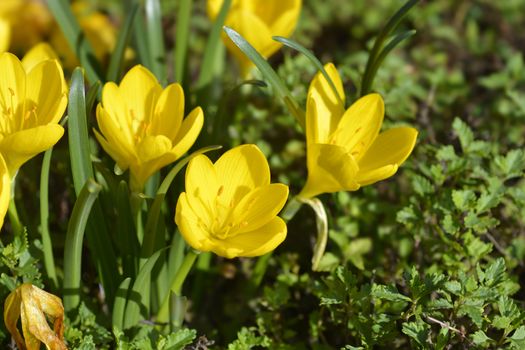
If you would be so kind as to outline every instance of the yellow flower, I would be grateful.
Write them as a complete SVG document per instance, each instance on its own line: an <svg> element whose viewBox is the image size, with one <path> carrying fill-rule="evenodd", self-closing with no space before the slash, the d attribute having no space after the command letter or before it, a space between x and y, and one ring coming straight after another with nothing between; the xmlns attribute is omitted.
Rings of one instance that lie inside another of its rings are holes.
<svg viewBox="0 0 525 350"><path fill-rule="evenodd" d="M8 50L11 38L11 29L9 24L7 20L0 18L0 53L4 52Z"/></svg>
<svg viewBox="0 0 525 350"><path fill-rule="evenodd" d="M15 341L19 349L38 350L43 342L49 350L58 350L67 349L63 339L64 325L64 309L61 300L56 296L46 292L28 283L24 283L8 295L5 301L4 310L4 321L7 329L11 334ZM23 339L17 327L18 319L21 318L22 332L24 337ZM47 316L53 324L53 331L48 325Z"/></svg>
<svg viewBox="0 0 525 350"><path fill-rule="evenodd" d="M52 16L44 2L46 1L38 0L0 0L0 17L8 23L11 35L9 51L13 52L22 53L43 40L49 33L53 20Z"/></svg>
<svg viewBox="0 0 525 350"><path fill-rule="evenodd" d="M325 69L333 82L340 97L335 94L328 82L320 72L316 75L311 83L307 98L306 126L308 180L299 196L307 198L323 193L337 192L343 190L352 191L392 176L413 150L418 132L412 127L398 127L379 133L384 118L384 102L379 94L369 94L359 99L345 111L344 106L345 98L341 80L334 64L326 64Z"/></svg>
<svg viewBox="0 0 525 350"><path fill-rule="evenodd" d="M25 70L28 71L35 67L39 63L46 60L58 60L58 56L50 45L43 42L36 45L29 50L24 56L21 62Z"/></svg>
<svg viewBox="0 0 525 350"><path fill-rule="evenodd" d="M267 58L274 54L282 45L276 41L272 40L272 36L278 36L289 37L296 27L299 17L302 4L302 0L233 0L229 12L225 21L225 25L232 28L244 37L263 57ZM252 67L252 63L224 33L223 35L223 41L232 54L234 54L240 63L243 75L246 75ZM224 0L208 0L207 5L208 16L213 20L217 17Z"/></svg>
<svg viewBox="0 0 525 350"><path fill-rule="evenodd" d="M106 63L115 47L117 39L117 28L106 14L92 9L88 2L84 1L77 1L72 4L72 10L79 23L82 30L93 49L96 57L101 63ZM80 64L76 55L70 48L68 43L60 28L56 26L52 33L50 41L57 50L63 64L66 69L72 69ZM125 53L125 57L129 59L134 55L129 48Z"/></svg>
<svg viewBox="0 0 525 350"><path fill-rule="evenodd" d="M0 155L0 229L2 228L5 216L7 212L10 200L11 192L11 181L10 176L8 172L7 166L1 154Z"/></svg>
<svg viewBox="0 0 525 350"><path fill-rule="evenodd" d="M119 86L112 82L105 84L102 95L102 103L97 106L97 119L100 132L95 129L95 135L104 149L117 163L118 167L122 170L130 169L131 187L134 191L140 191L149 177L161 168L175 161L188 151L198 137L203 125L203 110L199 107L195 108L183 121L184 111L184 94L182 88L179 84L171 84L163 90L161 86L151 72L139 65L131 69L124 77Z"/></svg>
<svg viewBox="0 0 525 350"><path fill-rule="evenodd" d="M186 191L181 194L177 203L175 220L186 242L195 249L201 251L210 251L227 258L260 256L275 249L285 238L287 230L285 222L277 216L288 198L288 187L279 183L270 184L270 172L267 160L259 149L254 145L242 145L228 151L213 164L205 155L199 155L190 161L185 175Z"/></svg>
<svg viewBox="0 0 525 350"><path fill-rule="evenodd" d="M53 146L60 139L64 132L63 128L58 124L67 104L67 88L63 75L62 68L56 60L45 60L35 65L30 69L25 69L17 57L9 53L2 53L0 57L0 152L4 157L10 174L14 176L19 167L29 159ZM27 66L34 64L29 62Z"/></svg>

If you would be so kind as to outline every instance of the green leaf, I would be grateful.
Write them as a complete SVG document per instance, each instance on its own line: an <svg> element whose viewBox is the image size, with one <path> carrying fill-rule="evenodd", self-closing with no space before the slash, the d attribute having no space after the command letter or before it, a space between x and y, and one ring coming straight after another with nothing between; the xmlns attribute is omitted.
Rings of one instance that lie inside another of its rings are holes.
<svg viewBox="0 0 525 350"><path fill-rule="evenodd" d="M108 70L106 75L107 81L117 82L124 67L124 61L125 51L130 39L132 30L137 13L140 6L138 3L132 3L130 9L127 13L126 18L123 25L121 26L118 38L115 47L111 56L109 65Z"/></svg>
<svg viewBox="0 0 525 350"><path fill-rule="evenodd" d="M460 210L461 211L466 211L472 208L474 203L475 203L476 197L474 191L470 190L453 190L452 193L452 199L456 208Z"/></svg>
<svg viewBox="0 0 525 350"><path fill-rule="evenodd" d="M252 45L245 40L241 35L231 28L224 26L223 29L228 36L241 51L252 61L272 87L278 96L283 99L284 103L303 129L305 129L305 112L301 108L277 74L263 57L254 49Z"/></svg>
<svg viewBox="0 0 525 350"><path fill-rule="evenodd" d="M304 47L295 41L291 39L279 36L273 36L272 39L301 53L313 63L317 70L321 72L324 77L329 84L333 92L338 99L340 103L344 106L342 96L340 96L335 85L330 77L324 68L323 64L317 58L314 53Z"/></svg>
<svg viewBox="0 0 525 350"><path fill-rule="evenodd" d="M87 222L92 207L102 187L92 180L88 179L81 191L74 206L69 223L65 241L64 254L64 295L63 299L66 312L71 311L79 305L80 301L80 288L82 260L82 252L84 235Z"/></svg>
<svg viewBox="0 0 525 350"><path fill-rule="evenodd" d="M430 329L429 325L421 321L416 322L407 322L403 323L402 328L402 332L408 336L413 340L420 346L423 348L427 348L427 340Z"/></svg>
<svg viewBox="0 0 525 350"><path fill-rule="evenodd" d="M349 261L360 270L364 270L365 266L364 265L364 260L363 255L369 253L372 249L372 240L369 238L358 238L351 241L347 246L343 253L345 257Z"/></svg>
<svg viewBox="0 0 525 350"><path fill-rule="evenodd" d="M118 288L115 296L115 300L112 313L112 324L115 330L115 328L122 331L123 327L126 302L128 298L128 293L129 287L131 283L131 277L126 277L121 283Z"/></svg>
<svg viewBox="0 0 525 350"><path fill-rule="evenodd" d="M472 334L472 340L474 344L479 345L483 345L492 340L492 339L487 336L484 331L480 330L479 330Z"/></svg>
<svg viewBox="0 0 525 350"><path fill-rule="evenodd" d="M470 147L474 140L474 136L472 131L469 126L460 119L459 118L455 118L453 122L453 128L455 132L459 138L461 146L464 152L468 152Z"/></svg>
<svg viewBox="0 0 525 350"><path fill-rule="evenodd" d="M175 30L175 81L182 84L184 78L184 74L186 63L186 59L188 48L188 41L190 36L189 31L192 7L193 0L180 0Z"/></svg>
<svg viewBox="0 0 525 350"><path fill-rule="evenodd" d="M525 326L520 326L513 334L509 339L513 347L514 346L516 350L517 349L523 349L525 346Z"/></svg>
<svg viewBox="0 0 525 350"><path fill-rule="evenodd" d="M224 0L220 10L214 22L206 44L201 69L197 83L197 88L201 88L207 85L211 82L214 75L214 70L217 60L217 56L220 52L219 48L221 31L228 12L230 8L232 0Z"/></svg>
<svg viewBox="0 0 525 350"><path fill-rule="evenodd" d="M140 270L129 292L125 310L125 316L123 322L123 329L127 329L136 325L141 320L141 315L146 318L149 317L149 300L151 284L151 272L161 254L168 248L166 247L156 252L152 255L147 260Z"/></svg>
<svg viewBox="0 0 525 350"><path fill-rule="evenodd" d="M68 123L69 151L74 185L76 194L78 195L86 182L89 178L94 178L93 168L91 162L87 122L85 93L84 90L84 79L83 70L78 67L74 71L71 80L71 84L69 96L68 113L69 118Z"/></svg>
<svg viewBox="0 0 525 350"><path fill-rule="evenodd" d="M94 53L94 51L85 34L81 29L79 24L74 15L70 7L69 1L63 0L48 0L47 3L49 8L57 22L68 43L71 50L78 58L82 65L86 70L89 81L93 83L101 79L101 74L99 74L99 64Z"/></svg>
<svg viewBox="0 0 525 350"><path fill-rule="evenodd" d="M181 350L186 349L186 346L191 344L196 337L196 331L192 329L182 328L172 333L165 337L161 337L157 343L156 349L161 350Z"/></svg>
<svg viewBox="0 0 525 350"><path fill-rule="evenodd" d="M163 85L165 85L167 81L166 55L164 43L164 39L162 25L162 14L159 0L144 0L146 33L145 33L147 40L150 68L153 73L161 83Z"/></svg>
<svg viewBox="0 0 525 350"><path fill-rule="evenodd" d="M410 298L404 295L400 294L395 286L389 285L390 286L373 284L372 286L371 295L376 298L396 302L411 302Z"/></svg>

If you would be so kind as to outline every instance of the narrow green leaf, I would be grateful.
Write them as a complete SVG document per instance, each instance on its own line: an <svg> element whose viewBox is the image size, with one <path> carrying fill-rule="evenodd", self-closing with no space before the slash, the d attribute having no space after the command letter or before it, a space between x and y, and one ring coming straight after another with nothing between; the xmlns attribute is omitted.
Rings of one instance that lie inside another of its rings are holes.
<svg viewBox="0 0 525 350"><path fill-rule="evenodd" d="M186 59L188 47L189 31L192 7L193 0L181 0L179 7L175 32L175 81L182 84L184 78L184 74L186 63Z"/></svg>
<svg viewBox="0 0 525 350"><path fill-rule="evenodd" d="M86 100L85 105L86 103L86 115L89 116L92 110L95 103L100 97L102 85L103 84L99 81L94 82L96 83L91 84L87 92Z"/></svg>
<svg viewBox="0 0 525 350"><path fill-rule="evenodd" d="M218 15L214 22L205 48L201 70L197 83L197 88L201 88L209 84L212 79L217 58L219 43L220 45L220 37L222 28L228 12L230 8L232 0L224 0Z"/></svg>
<svg viewBox="0 0 525 350"><path fill-rule="evenodd" d="M68 113L69 118L68 129L70 156L71 165L73 176L73 182L77 196L83 187L88 178L94 178L92 166L89 151L89 144L87 126L86 105L84 87L84 78L82 69L78 67L73 71L69 96Z"/></svg>
<svg viewBox="0 0 525 350"><path fill-rule="evenodd" d="M374 65L381 54L384 44L388 37L390 37L392 32L397 28L400 23L407 14L411 8L417 4L420 0L408 0L390 19L381 31L375 41L366 66L362 81L360 95L361 96L368 94L371 90L375 73L377 70Z"/></svg>
<svg viewBox="0 0 525 350"><path fill-rule="evenodd" d="M146 34L150 58L149 67L156 77L163 85L167 82L166 63L166 57L162 27L162 17L161 8L159 0L145 0L146 30Z"/></svg>
<svg viewBox="0 0 525 350"><path fill-rule="evenodd" d="M98 80L102 80L99 71L99 63L98 63L92 47L82 30L70 7L69 1L63 0L48 0L47 3L49 8L56 20L70 47L86 70L89 81L94 82Z"/></svg>
<svg viewBox="0 0 525 350"><path fill-rule="evenodd" d="M51 236L49 230L49 175L51 159L53 148L51 148L44 153L40 179L40 229L41 231L45 270L49 279L51 280L53 289L58 290L58 281L55 266Z"/></svg>
<svg viewBox="0 0 525 350"><path fill-rule="evenodd" d="M108 81L112 81L116 82L119 78L123 68L123 62L126 48L130 39L135 17L139 8L139 3L134 3L131 8L127 15L123 25L120 30L116 45L111 56L111 57L106 77Z"/></svg>
<svg viewBox="0 0 525 350"><path fill-rule="evenodd" d="M158 190L153 203L149 211L145 231L141 256L143 260L147 258L152 254L156 247L155 246L158 222L159 220L161 208L163 202L166 194L174 178L191 159L198 155L214 150L220 149L223 146L209 146L204 148L203 148L196 151L179 161L170 171L161 184Z"/></svg>
<svg viewBox="0 0 525 350"><path fill-rule="evenodd" d="M301 53L311 61L314 65L323 75L328 82L332 90L339 100L342 105L344 105L342 98L339 94L335 85L330 77L324 68L324 67L320 60L309 50L295 41L284 37L278 36L271 37L276 41Z"/></svg>
<svg viewBox="0 0 525 350"><path fill-rule="evenodd" d="M149 311L149 299L151 283L151 272L161 254L168 248L166 247L152 254L144 265L143 265L138 274L129 293L126 305L125 313L125 317L123 321L123 330L132 327L137 324L140 320L141 315L147 318Z"/></svg>
<svg viewBox="0 0 525 350"><path fill-rule="evenodd" d="M149 38L143 33L146 33L146 27L143 0L126 0L126 6L131 6L135 5L135 4L139 6L139 10L136 16L135 21L133 28L133 42L138 55L139 62L145 66L151 69L152 65L150 57L149 44L148 42Z"/></svg>
<svg viewBox="0 0 525 350"><path fill-rule="evenodd" d="M115 300L112 313L112 325L117 328L121 330L123 329L124 316L126 303L128 297L128 293L129 287L131 283L131 277L126 277L121 283L118 288L116 293Z"/></svg>
<svg viewBox="0 0 525 350"><path fill-rule="evenodd" d="M91 179L88 179L82 189L75 203L68 226L65 243L64 254L64 307L66 311L70 311L76 308L80 302L80 286L83 239L88 218L93 204L96 199L101 188L101 186Z"/></svg>
<svg viewBox="0 0 525 350"><path fill-rule="evenodd" d="M253 46L249 43L238 33L234 30L226 26L222 27L227 35L234 43L255 65L259 70L263 76L268 81L279 97L283 99L284 103L303 129L305 128L305 112L299 105L277 74L265 59L257 52Z"/></svg>

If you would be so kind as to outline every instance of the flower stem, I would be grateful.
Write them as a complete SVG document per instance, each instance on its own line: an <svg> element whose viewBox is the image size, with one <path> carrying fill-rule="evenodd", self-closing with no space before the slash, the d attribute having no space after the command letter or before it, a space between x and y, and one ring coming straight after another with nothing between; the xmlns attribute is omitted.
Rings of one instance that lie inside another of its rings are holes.
<svg viewBox="0 0 525 350"><path fill-rule="evenodd" d="M181 294L182 287L186 278L194 263L198 255L195 251L191 250L186 254L181 265L178 270L171 286L171 289L175 294L180 296Z"/></svg>
<svg viewBox="0 0 525 350"><path fill-rule="evenodd" d="M9 206L8 209L8 213L10 221L13 231L14 235L18 235L22 234L23 230L22 224L20 222L17 210L15 200L13 195L10 200Z"/></svg>

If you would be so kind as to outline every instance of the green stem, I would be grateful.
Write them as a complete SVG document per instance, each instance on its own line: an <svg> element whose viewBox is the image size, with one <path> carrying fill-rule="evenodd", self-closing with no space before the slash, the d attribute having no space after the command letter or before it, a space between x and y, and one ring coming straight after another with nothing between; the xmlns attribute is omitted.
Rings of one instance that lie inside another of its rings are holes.
<svg viewBox="0 0 525 350"><path fill-rule="evenodd" d="M144 237L144 230L142 222L142 205L144 201L142 194L136 192L132 192L130 198L130 204L135 227L138 241L141 245Z"/></svg>
<svg viewBox="0 0 525 350"><path fill-rule="evenodd" d="M11 196L11 197L8 209L8 213L10 221L13 231L14 235L21 235L23 232L23 228L19 218L14 197L15 196Z"/></svg>
<svg viewBox="0 0 525 350"><path fill-rule="evenodd" d="M46 272L53 285L52 287L56 290L58 287L58 281L55 266L51 237L49 231L49 174L51 158L53 149L52 148L45 152L42 165L40 184L40 208L41 230L42 241L44 261Z"/></svg>
<svg viewBox="0 0 525 350"><path fill-rule="evenodd" d="M171 290L176 296L180 297L181 295L182 287L186 278L194 263L198 255L194 250L190 250L185 256L183 261L176 273L174 278L171 284ZM158 312L157 321L162 322L166 321L168 318L168 314L170 314L170 301L171 293L169 292L166 296Z"/></svg>

